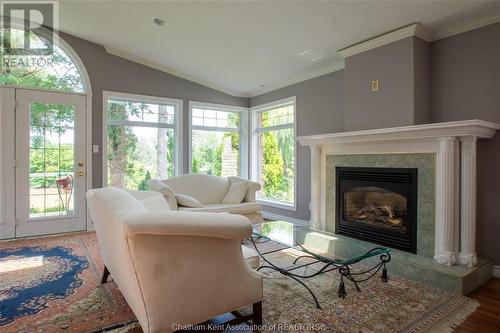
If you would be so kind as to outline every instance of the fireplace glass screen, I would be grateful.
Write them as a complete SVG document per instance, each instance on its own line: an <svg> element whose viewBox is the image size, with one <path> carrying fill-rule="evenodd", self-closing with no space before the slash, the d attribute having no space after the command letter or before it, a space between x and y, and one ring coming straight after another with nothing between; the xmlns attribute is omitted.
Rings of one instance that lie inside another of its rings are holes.
<svg viewBox="0 0 500 333"><path fill-rule="evenodd" d="M377 187L356 187L344 193L343 208L344 215L343 220L349 222L360 222L375 227L384 228L403 233L407 233L407 201L406 197L392 191Z"/></svg>

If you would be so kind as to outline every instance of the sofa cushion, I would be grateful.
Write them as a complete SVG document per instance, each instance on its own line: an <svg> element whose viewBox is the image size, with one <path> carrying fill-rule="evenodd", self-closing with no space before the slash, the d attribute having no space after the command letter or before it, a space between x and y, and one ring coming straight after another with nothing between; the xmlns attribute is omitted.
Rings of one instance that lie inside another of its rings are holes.
<svg viewBox="0 0 500 333"><path fill-rule="evenodd" d="M257 269L260 265L260 260L259 256L255 250L247 246L243 245L241 247L243 256L245 260L250 267L254 269Z"/></svg>
<svg viewBox="0 0 500 333"><path fill-rule="evenodd" d="M120 189L112 187L107 188L94 193L108 207L110 213L112 214L114 218L118 219L130 213L147 212L148 210L145 205L135 198L132 194Z"/></svg>
<svg viewBox="0 0 500 333"><path fill-rule="evenodd" d="M170 207L162 194L158 192L152 191L144 191L126 190L131 194L143 204L148 210L153 211L159 210L166 211L171 210Z"/></svg>
<svg viewBox="0 0 500 333"><path fill-rule="evenodd" d="M198 174L188 174L164 180L162 181L171 187L175 193L185 194L195 198L203 204L211 204L222 203L223 200L230 186L230 182L227 178L210 175Z"/></svg>
<svg viewBox="0 0 500 333"><path fill-rule="evenodd" d="M248 203L244 202L239 204L216 204L204 205L203 207L197 208L183 207L179 207L179 210L183 211L204 212L221 213L226 212L234 214L244 214L256 212L261 211L261 205L257 203Z"/></svg>
<svg viewBox="0 0 500 333"><path fill-rule="evenodd" d="M175 198L176 196L178 206L185 207L196 208L200 208L204 206L197 199L190 196L178 193L176 193Z"/></svg>
<svg viewBox="0 0 500 333"><path fill-rule="evenodd" d="M246 194L248 189L248 185L247 182L239 182L235 183L231 183L229 190L224 198L222 202L224 204L238 204L242 202Z"/></svg>
<svg viewBox="0 0 500 333"><path fill-rule="evenodd" d="M151 191L155 191L161 193L168 204L171 210L176 210L178 209L177 200L175 197L175 193L173 189L162 181L158 179L151 179L148 184L150 188Z"/></svg>

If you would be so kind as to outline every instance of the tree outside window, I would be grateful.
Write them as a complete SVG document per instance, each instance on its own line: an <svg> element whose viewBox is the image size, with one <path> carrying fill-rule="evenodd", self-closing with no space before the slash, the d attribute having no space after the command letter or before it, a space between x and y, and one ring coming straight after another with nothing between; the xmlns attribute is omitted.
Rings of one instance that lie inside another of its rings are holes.
<svg viewBox="0 0 500 333"><path fill-rule="evenodd" d="M226 177L231 176L240 176L240 170L241 124L241 113L237 112L219 109L212 106L195 105L191 110L192 120L192 132L191 149L192 147L191 168L192 172Z"/></svg>
<svg viewBox="0 0 500 333"><path fill-rule="evenodd" d="M287 203L294 203L295 171L295 146L294 117L295 107L294 103L287 103L287 104L268 107L260 110L254 110L257 114L257 123L254 135L258 135L257 146L256 148L257 154L253 157L258 159L257 164L258 180L263 186L260 196L261 199Z"/></svg>
<svg viewBox="0 0 500 333"><path fill-rule="evenodd" d="M138 190L148 190L148 181L153 178L166 179L174 176L175 165L176 121L176 106L118 99L108 99L107 157L107 173L108 177L107 181L109 186Z"/></svg>

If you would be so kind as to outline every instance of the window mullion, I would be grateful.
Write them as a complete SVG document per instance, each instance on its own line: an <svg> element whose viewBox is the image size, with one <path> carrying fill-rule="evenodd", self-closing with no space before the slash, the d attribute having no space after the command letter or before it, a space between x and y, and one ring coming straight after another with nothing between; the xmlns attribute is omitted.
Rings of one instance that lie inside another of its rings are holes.
<svg viewBox="0 0 500 333"><path fill-rule="evenodd" d="M273 126L265 127L258 127L256 130L256 132L260 133L261 132L267 132L280 130L294 128L294 124L292 123L288 123L290 124L285 124Z"/></svg>

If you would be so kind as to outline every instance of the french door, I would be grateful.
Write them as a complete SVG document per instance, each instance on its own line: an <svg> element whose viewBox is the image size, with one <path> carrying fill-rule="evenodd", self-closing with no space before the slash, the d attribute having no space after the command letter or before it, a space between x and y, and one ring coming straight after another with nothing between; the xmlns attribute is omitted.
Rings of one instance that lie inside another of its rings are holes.
<svg viewBox="0 0 500 333"><path fill-rule="evenodd" d="M15 90L14 117L13 127L15 131L13 147L14 159L15 237L32 236L82 230L86 230L86 213L85 202L86 180L86 97L81 95L56 92L11 88L1 88ZM3 108L2 112L8 112L8 104L2 103ZM8 98L9 94L2 94L3 98ZM11 147L2 147L8 151ZM4 192L3 197L9 195Z"/></svg>

